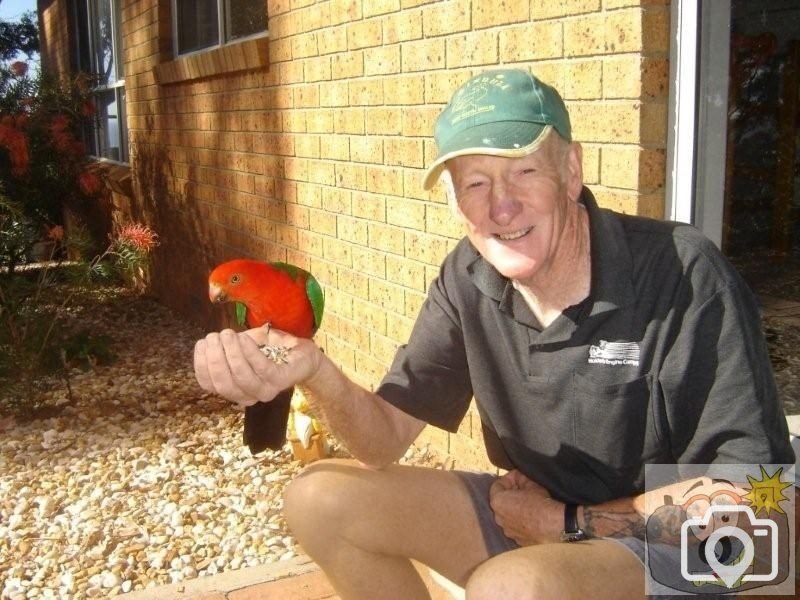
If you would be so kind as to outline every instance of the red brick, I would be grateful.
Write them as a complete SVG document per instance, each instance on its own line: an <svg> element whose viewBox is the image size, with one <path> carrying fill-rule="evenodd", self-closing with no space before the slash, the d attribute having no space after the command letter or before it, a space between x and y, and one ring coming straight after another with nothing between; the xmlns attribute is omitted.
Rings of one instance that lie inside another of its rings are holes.
<svg viewBox="0 0 800 600"><path fill-rule="evenodd" d="M255 585L227 593L227 600L260 600L264 598L274 598L284 600L319 600L336 599L337 597L329 581L322 571L316 571L310 573Z"/></svg>

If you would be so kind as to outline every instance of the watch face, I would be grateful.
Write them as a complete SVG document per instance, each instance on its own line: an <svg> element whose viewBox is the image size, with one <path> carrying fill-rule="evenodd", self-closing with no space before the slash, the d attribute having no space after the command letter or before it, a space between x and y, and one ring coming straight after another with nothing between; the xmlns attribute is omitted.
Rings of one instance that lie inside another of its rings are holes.
<svg viewBox="0 0 800 600"><path fill-rule="evenodd" d="M570 543L584 540L589 538L584 531L579 529L574 531L562 531L561 538L562 542L566 542Z"/></svg>

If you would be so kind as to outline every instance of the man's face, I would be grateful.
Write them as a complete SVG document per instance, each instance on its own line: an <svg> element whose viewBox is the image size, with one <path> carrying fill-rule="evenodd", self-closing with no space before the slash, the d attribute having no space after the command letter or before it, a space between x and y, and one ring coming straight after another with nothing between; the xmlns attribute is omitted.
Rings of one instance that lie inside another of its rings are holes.
<svg viewBox="0 0 800 600"><path fill-rule="evenodd" d="M508 158L483 155L469 155L453 158L447 163L458 200L459 210L465 221L469 239L483 257L504 276L524 283L533 277L550 262L557 252L569 211L575 210L582 186L581 159L580 147L575 144L570 145L560 169L558 154L552 136L538 150L522 158Z"/></svg>

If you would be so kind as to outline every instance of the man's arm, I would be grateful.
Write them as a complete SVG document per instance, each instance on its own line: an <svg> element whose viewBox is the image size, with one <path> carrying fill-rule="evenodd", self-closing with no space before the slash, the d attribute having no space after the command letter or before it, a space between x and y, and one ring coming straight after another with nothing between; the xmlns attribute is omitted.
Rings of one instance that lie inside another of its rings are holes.
<svg viewBox="0 0 800 600"><path fill-rule="evenodd" d="M689 514L693 508L684 506L689 497L729 490L740 497L744 495L743 485L721 480L714 480L707 477L692 477L636 496L617 499L599 504L579 506L578 525L589 537L625 538L632 537L653 542L676 544L680 541L681 527L688 517L700 518L703 514ZM522 545L558 542L564 525L564 504L553 499L545 488L516 471L511 471L493 484L490 493L490 501L497 522L507 535ZM707 503L698 505L705 511Z"/></svg>
<svg viewBox="0 0 800 600"><path fill-rule="evenodd" d="M302 389L306 392L312 407L334 434L357 459L369 466L379 468L389 465L400 458L425 426L424 422L394 407L376 394L365 389L351 380L326 356L322 354L319 367L314 375L301 383Z"/></svg>
<svg viewBox="0 0 800 600"><path fill-rule="evenodd" d="M313 409L356 458L369 466L380 468L400 458L422 429L425 423L391 406L380 397L352 381L310 340L295 337L273 329L257 328L240 334L230 330L210 334L196 343L194 361L196 378L203 389L224 397L241 406L248 406L261 401L270 401L277 393L294 385L300 385L306 389ZM258 349L263 344L284 346L289 349L286 364L275 364Z"/></svg>
<svg viewBox="0 0 800 600"><path fill-rule="evenodd" d="M517 471L512 471L497 480L490 489L490 503L495 515L495 519L507 536L513 539L522 546L534 544L559 542L564 525L564 504L554 499L546 489ZM645 525L645 496L629 497L591 506L582 504L578 511L578 525L589 537L635 537L644 539Z"/></svg>
<svg viewBox="0 0 800 600"><path fill-rule="evenodd" d="M578 524L591 537L600 537L621 538L632 537L644 540L648 518L658 520L657 526L653 528L654 522L650 523L652 531L658 531L662 541L679 541L681 525L684 520L684 513L679 505L673 505L673 510L662 511L657 515L647 515L646 493L636 497L622 498L596 505L579 507L578 516ZM665 488L648 492L654 496L661 498L670 490Z"/></svg>

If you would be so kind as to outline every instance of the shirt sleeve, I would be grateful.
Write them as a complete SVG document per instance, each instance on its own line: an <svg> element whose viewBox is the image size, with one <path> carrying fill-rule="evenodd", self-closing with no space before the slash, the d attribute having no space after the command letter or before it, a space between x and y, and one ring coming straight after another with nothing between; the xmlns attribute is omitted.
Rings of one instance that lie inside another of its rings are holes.
<svg viewBox="0 0 800 600"><path fill-rule="evenodd" d="M766 463L785 464L794 463L794 454L790 444L787 424L781 407L765 341L761 331L759 310L755 298L735 272L725 285L694 310L685 314L671 351L661 370L659 381L665 400L673 456L677 463L707 464L722 463Z"/></svg>
<svg viewBox="0 0 800 600"><path fill-rule="evenodd" d="M472 394L463 336L458 313L447 297L442 275L431 284L427 298L422 307L407 344L399 348L392 365L376 392L388 402L414 417L451 432L456 431L468 408Z"/></svg>

